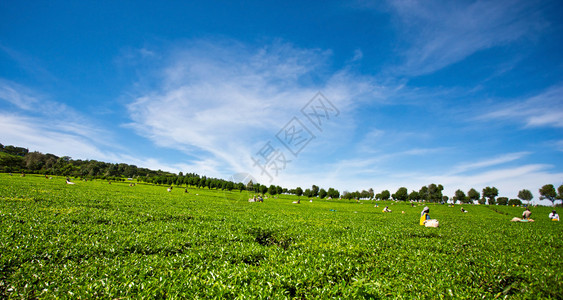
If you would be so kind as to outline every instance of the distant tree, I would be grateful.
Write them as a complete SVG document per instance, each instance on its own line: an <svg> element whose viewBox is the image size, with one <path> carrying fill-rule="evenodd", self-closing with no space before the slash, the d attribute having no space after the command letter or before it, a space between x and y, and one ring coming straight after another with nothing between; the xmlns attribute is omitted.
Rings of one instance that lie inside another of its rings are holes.
<svg viewBox="0 0 563 300"><path fill-rule="evenodd" d="M416 201L420 200L420 196L418 192L416 191L412 191L409 195L408 199L412 201Z"/></svg>
<svg viewBox="0 0 563 300"><path fill-rule="evenodd" d="M319 191L319 187L315 185L312 185L311 192L311 196L314 197L318 196Z"/></svg>
<svg viewBox="0 0 563 300"><path fill-rule="evenodd" d="M482 205L486 204L486 199L484 198L480 198L479 200L478 198L478 203Z"/></svg>
<svg viewBox="0 0 563 300"><path fill-rule="evenodd" d="M264 194L268 191L268 187L265 185L261 185L260 187L260 191L258 191L262 194Z"/></svg>
<svg viewBox="0 0 563 300"><path fill-rule="evenodd" d="M360 193L359 198L365 199L369 199L370 197L370 195L368 191L364 190L363 189Z"/></svg>
<svg viewBox="0 0 563 300"><path fill-rule="evenodd" d="M442 197L442 202L447 203L449 199L449 197L445 195Z"/></svg>
<svg viewBox="0 0 563 300"><path fill-rule="evenodd" d="M295 190L295 195L299 197L303 195L303 191L301 187L297 187Z"/></svg>
<svg viewBox="0 0 563 300"><path fill-rule="evenodd" d="M369 196L369 198L372 199L374 198L374 192L373 188L371 188L368 190Z"/></svg>
<svg viewBox="0 0 563 300"><path fill-rule="evenodd" d="M303 192L303 196L308 197L312 197L312 193L311 189L307 189Z"/></svg>
<svg viewBox="0 0 563 300"><path fill-rule="evenodd" d="M556 199L561 200L563 203L563 184L558 187L557 192L558 193Z"/></svg>
<svg viewBox="0 0 563 300"><path fill-rule="evenodd" d="M454 204L458 201L465 203L466 196L464 192L461 190L459 189L455 191L455 195L452 199L454 203Z"/></svg>
<svg viewBox="0 0 563 300"><path fill-rule="evenodd" d="M497 205L507 205L509 200L507 197L498 197L497 200Z"/></svg>
<svg viewBox="0 0 563 300"><path fill-rule="evenodd" d="M5 154L2 154L1 156L0 154L0 171L7 172L13 172L18 171L25 166L24 158L16 155Z"/></svg>
<svg viewBox="0 0 563 300"><path fill-rule="evenodd" d="M238 192L243 192L241 191L245 190L245 186L244 183L240 182L236 185L238 186L236 188L240 191Z"/></svg>
<svg viewBox="0 0 563 300"><path fill-rule="evenodd" d="M496 202L494 198L498 196L498 191L496 187L487 187L485 188L484 188L482 193L483 197L488 199L488 204L491 205L495 205Z"/></svg>
<svg viewBox="0 0 563 300"><path fill-rule="evenodd" d="M471 203L475 203L473 202L479 200L480 196L480 193L473 188L471 188L468 192L467 196L468 200L470 200Z"/></svg>
<svg viewBox="0 0 563 300"><path fill-rule="evenodd" d="M43 168L45 164L45 160L46 156L39 152L34 151L36 152L30 152L24 157L25 165L26 169L30 170L35 171L39 170Z"/></svg>
<svg viewBox="0 0 563 300"><path fill-rule="evenodd" d="M423 186L419 191L419 196L421 200L429 200L429 195L428 188L427 186Z"/></svg>
<svg viewBox="0 0 563 300"><path fill-rule="evenodd" d="M530 202L533 198L533 195L530 190L524 189L520 191L519 190L518 197L519 198L524 201L527 201L528 206Z"/></svg>
<svg viewBox="0 0 563 300"><path fill-rule="evenodd" d="M390 197L390 192L387 190L383 190L381 193L381 200L388 200Z"/></svg>
<svg viewBox="0 0 563 300"><path fill-rule="evenodd" d="M254 185L252 180L250 180L246 185L246 189L250 191L254 190Z"/></svg>
<svg viewBox="0 0 563 300"><path fill-rule="evenodd" d="M333 199L336 199L340 197L340 195L339 191L333 188L329 188L327 192L327 195Z"/></svg>
<svg viewBox="0 0 563 300"><path fill-rule="evenodd" d="M406 187L400 187L394 195L393 193L393 198L396 200L402 201L406 201L408 198L408 191Z"/></svg>
<svg viewBox="0 0 563 300"><path fill-rule="evenodd" d="M517 199L511 199L508 201L508 205L512 206L512 205L516 206L516 205L520 206L518 205L522 205L522 204L521 200Z"/></svg>
<svg viewBox="0 0 563 300"><path fill-rule="evenodd" d="M277 194L282 194L283 192L283 188L280 186L276 186Z"/></svg>
<svg viewBox="0 0 563 300"><path fill-rule="evenodd" d="M327 195L328 194L327 191L321 188L319 192L319 197L320 199L324 199Z"/></svg>
<svg viewBox="0 0 563 300"><path fill-rule="evenodd" d="M275 195L277 194L277 190L276 186L272 185L270 185L270 187L268 189L268 193L271 195Z"/></svg>
<svg viewBox="0 0 563 300"><path fill-rule="evenodd" d="M443 187L440 183L439 185L434 184L430 184L428 187L428 193L429 199L427 199L431 202L438 202L442 201L442 192L444 188Z"/></svg>
<svg viewBox="0 0 563 300"><path fill-rule="evenodd" d="M550 184L546 184L548 185L544 185L539 191L541 200L547 199L547 200L551 201L553 206L555 205L554 203L557 198L556 189L555 191L554 185Z"/></svg>
<svg viewBox="0 0 563 300"><path fill-rule="evenodd" d="M28 149L21 147L14 146L10 145L6 146L4 146L2 150L3 152L14 155L24 157L29 151Z"/></svg>

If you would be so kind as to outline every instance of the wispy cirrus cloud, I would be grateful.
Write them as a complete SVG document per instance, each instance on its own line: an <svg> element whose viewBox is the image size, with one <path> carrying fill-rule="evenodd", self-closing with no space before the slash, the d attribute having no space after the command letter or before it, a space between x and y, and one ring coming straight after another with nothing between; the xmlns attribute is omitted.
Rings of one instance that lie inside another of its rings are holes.
<svg viewBox="0 0 563 300"><path fill-rule="evenodd" d="M526 127L548 127L563 128L563 83L549 88L540 94L521 100L515 100L505 103L493 106L491 111L478 118L480 120L503 120L518 123L524 123Z"/></svg>
<svg viewBox="0 0 563 300"><path fill-rule="evenodd" d="M3 100L15 106L20 109L25 110L31 110L35 108L40 102L38 99L38 95L35 95L33 91L25 87L13 82L1 79L0 80L0 100Z"/></svg>
<svg viewBox="0 0 563 300"><path fill-rule="evenodd" d="M398 72L409 75L418 75L430 73L462 60L476 52L498 46L502 46L532 35L546 25L538 15L538 4L528 1L417 1L405 0L388 2L392 12L398 16L400 30L408 45L407 49L403 52L405 59L404 64L396 68Z"/></svg>
<svg viewBox="0 0 563 300"><path fill-rule="evenodd" d="M525 156L531 154L528 152L519 152L515 153L509 153L501 155L496 157L483 160L475 162L465 163L461 163L454 167L452 173L455 174L463 173L467 171L495 166L517 160Z"/></svg>
<svg viewBox="0 0 563 300"><path fill-rule="evenodd" d="M52 100L47 96L37 92L32 89L14 82L0 79L0 99L13 105L15 109L12 109L10 114L5 113L4 118L16 118L15 121L20 121L22 125L28 124L21 128L30 135L42 139L40 132L43 130L48 130L53 133L57 132L64 134L51 136L61 138L68 141L65 134L70 134L82 140L89 140L94 144L117 147L112 138L112 134L108 131L99 126L95 126L95 121L65 104ZM6 135L13 131L6 130ZM33 146L34 144L25 143L25 145ZM5 128L10 128L13 126L9 126Z"/></svg>
<svg viewBox="0 0 563 300"><path fill-rule="evenodd" d="M350 124L354 123L351 115L346 113L354 110L366 94L375 95L378 88L369 77L359 77L345 70L327 72L331 53L320 49L304 49L282 42L274 42L257 48L232 41L218 41L200 40L179 44L164 52L165 62L156 76L157 86L152 89L141 89L127 107L132 121L127 126L134 128L139 135L149 138L154 144L182 150L200 160L219 160L232 172L249 171L253 164L250 158L294 116L300 114L300 110L318 91L322 91L342 113L339 122L346 121ZM333 140L340 130L328 130L324 138Z"/></svg>

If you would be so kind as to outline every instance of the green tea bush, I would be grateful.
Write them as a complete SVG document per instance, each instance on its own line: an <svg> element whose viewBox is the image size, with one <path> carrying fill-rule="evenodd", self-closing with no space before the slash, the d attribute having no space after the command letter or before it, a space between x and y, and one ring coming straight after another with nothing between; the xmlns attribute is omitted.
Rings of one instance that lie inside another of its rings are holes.
<svg viewBox="0 0 563 300"><path fill-rule="evenodd" d="M173 189L168 193L165 186L142 184L129 187L129 182L77 181L69 186L62 177L16 176L0 175L0 298L202 298L238 299L243 298L406 298L410 299L463 298L560 299L563 294L562 232L559 222L548 221L549 207L532 208L533 223L512 223L510 218L521 215L523 208L509 206L463 205L469 213L461 213L459 207L430 204L430 216L440 221L440 228L428 228L418 225L422 205L411 208L410 204L380 201L377 209L372 201L354 202L316 199L293 204L297 197L286 195L265 199L264 203L248 203L249 193L204 189ZM389 205L393 213L383 213L380 208Z"/></svg>

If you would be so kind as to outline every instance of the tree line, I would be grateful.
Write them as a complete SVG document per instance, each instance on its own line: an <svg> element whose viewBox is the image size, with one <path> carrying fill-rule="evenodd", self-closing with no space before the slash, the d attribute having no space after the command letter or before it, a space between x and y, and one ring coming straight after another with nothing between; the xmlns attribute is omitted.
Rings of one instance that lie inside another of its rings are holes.
<svg viewBox="0 0 563 300"><path fill-rule="evenodd" d="M351 192L345 191L341 194L337 189L331 188L325 189L315 185L304 190L300 187L289 189L274 185L269 186L249 181L247 184L203 176L194 173L176 174L160 170L152 170L123 163L110 163L93 160L75 160L67 156L60 157L49 153L45 154L36 151L31 152L26 148L9 145L5 146L0 143L0 172L21 172L50 175L72 176L82 178L113 180L125 180L125 178L134 178L138 181L148 183L164 185L189 186L200 188L247 191L270 195L285 194L291 194L299 196L335 199L339 198L351 200L358 199L408 201L421 201L438 203L450 200L448 196L443 195L444 187L440 184L430 184L422 187L417 191L413 190L409 193L406 187L401 187L392 195L388 189L376 194L373 189ZM495 187L485 187L481 193L472 188L466 193L460 189L456 190L451 200L455 203L474 203L494 205L520 205L526 200L528 205L534 197L531 191L524 189L518 193L518 199L509 199L505 197L498 197L500 191ZM563 200L563 184L556 189L553 184L548 184L539 189L540 200L550 200L554 206L556 200Z"/></svg>
<svg viewBox="0 0 563 300"><path fill-rule="evenodd" d="M340 194L336 189L330 187L327 191L314 186L304 191L299 187L291 190L274 185L269 186L249 181L247 184L203 176L193 173L184 174L180 172L176 174L160 170L152 170L123 163L110 163L93 160L75 160L68 156L60 157L49 153L45 154L36 151L31 152L26 148L14 146L5 146L0 143L0 172L8 173L15 172L50 175L69 176L80 178L99 179L117 181L122 181L128 178L135 179L140 182L163 185L189 186L201 188L228 190L237 190L241 192L245 190L257 193L274 195L288 193L300 196L326 198L324 197L339 198Z"/></svg>

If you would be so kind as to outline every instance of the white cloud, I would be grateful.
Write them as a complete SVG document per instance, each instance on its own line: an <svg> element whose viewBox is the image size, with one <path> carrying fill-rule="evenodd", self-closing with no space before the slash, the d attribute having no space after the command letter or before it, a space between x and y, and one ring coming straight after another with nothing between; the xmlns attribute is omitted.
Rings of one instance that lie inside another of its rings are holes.
<svg viewBox="0 0 563 300"><path fill-rule="evenodd" d="M525 156L531 154L528 152L519 152L515 153L510 153L504 154L494 158L484 160L477 162L466 163L462 163L458 165L453 168L453 174L462 173L471 170L477 169L494 166L505 163L517 160Z"/></svg>
<svg viewBox="0 0 563 300"><path fill-rule="evenodd" d="M531 2L525 1L417 1L406 0L402 1L388 1L393 11L397 14L400 20L401 33L409 45L408 50L404 53L406 62L398 71L411 75L417 75L431 73L444 67L462 60L476 52L493 47L505 45L532 34L544 26Z"/></svg>
<svg viewBox="0 0 563 300"><path fill-rule="evenodd" d="M139 95L127 106L132 120L129 126L158 145L183 150L203 161L219 161L225 166L223 172L248 172L253 169L250 157L255 153L269 140L275 140L275 135L292 117L301 115L300 109L320 90L341 112L338 121L348 125L354 123L347 112L353 111L366 94L376 94L377 88L369 78L360 78L344 70L329 73L325 72L331 53L317 49L301 49L285 43L277 42L256 48L246 46L234 41L195 41L190 43L178 45L166 55L166 62L158 79L159 85L156 89L136 91ZM337 134L346 134L339 130L327 130L323 133L323 139L334 140Z"/></svg>
<svg viewBox="0 0 563 300"><path fill-rule="evenodd" d="M523 123L528 127L548 127L563 128L563 84L552 87L537 95L523 100L517 100L504 103L492 108L493 111L485 114L477 119L484 120L497 119L506 120L517 123Z"/></svg>
<svg viewBox="0 0 563 300"><path fill-rule="evenodd" d="M2 143L26 147L33 151L38 151L46 153L52 153L56 155L65 155L74 157L103 159L107 157L95 146L91 142L87 137L81 136L69 131L61 131L62 128L50 124L39 118L15 116L16 115L0 114L0 126L2 129ZM72 127L74 124L69 123L66 127Z"/></svg>
<svg viewBox="0 0 563 300"><path fill-rule="evenodd" d="M0 99L8 102L14 105L20 109L27 110L33 109L35 105L39 104L39 102L36 95L35 95L29 90L22 86L12 82L0 79Z"/></svg>
<svg viewBox="0 0 563 300"><path fill-rule="evenodd" d="M480 191L487 186L495 186L499 191L499 196L505 196L511 198L517 198L518 191L525 189L529 189L535 196L536 201L539 198L538 189L545 184L560 181L563 177L563 173L553 173L548 171L554 166L542 164L530 164L507 168L499 168L492 170L470 175L444 176L439 175L426 177L433 182L439 182L443 184L445 188L445 194L449 195L453 195L456 189L461 189L466 192L471 188L475 188Z"/></svg>

